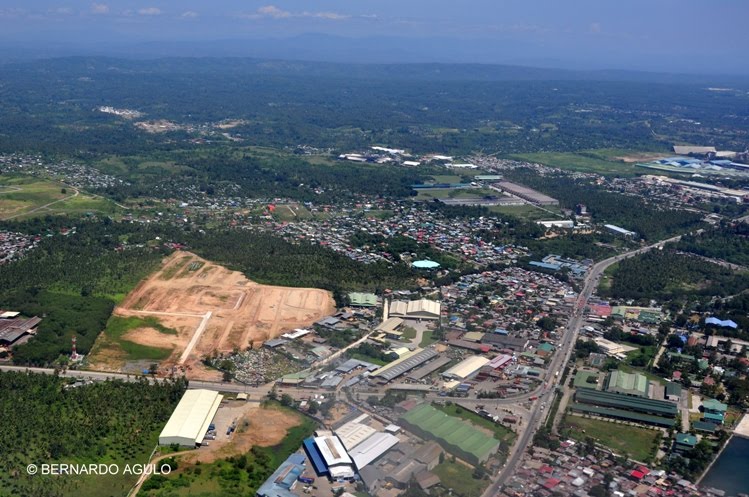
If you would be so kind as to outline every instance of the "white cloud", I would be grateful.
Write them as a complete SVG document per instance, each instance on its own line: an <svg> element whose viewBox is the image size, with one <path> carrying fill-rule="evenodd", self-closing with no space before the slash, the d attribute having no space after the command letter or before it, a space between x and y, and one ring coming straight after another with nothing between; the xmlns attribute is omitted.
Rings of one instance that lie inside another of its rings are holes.
<svg viewBox="0 0 749 497"><path fill-rule="evenodd" d="M349 18L351 16L336 13L334 12L305 12L301 14L304 17L309 17L325 19L332 20L344 20Z"/></svg>
<svg viewBox="0 0 749 497"><path fill-rule="evenodd" d="M109 13L109 6L106 4L93 3L91 6L91 12L94 14L105 14Z"/></svg>
<svg viewBox="0 0 749 497"><path fill-rule="evenodd" d="M331 20L340 20L349 19L351 16L332 12L313 12L305 11L300 13L287 11L280 8L274 5L267 5L257 9L254 13L237 15L238 17L248 19L264 19L262 18L275 19L304 18L313 18Z"/></svg>
<svg viewBox="0 0 749 497"><path fill-rule="evenodd" d="M273 5L269 5L258 8L257 12L260 16L271 17L276 19L287 18L293 15L289 12L281 9Z"/></svg>
<svg viewBox="0 0 749 497"><path fill-rule="evenodd" d="M163 12L158 8L154 7L150 7L146 8L142 8L137 11L139 15L146 16L154 16L159 15Z"/></svg>
<svg viewBox="0 0 749 497"><path fill-rule="evenodd" d="M192 11L185 11L187 12L182 13L180 17L185 19L196 18L200 15L196 12Z"/></svg>
<svg viewBox="0 0 749 497"><path fill-rule="evenodd" d="M48 14L66 15L70 15L73 14L73 10L69 7L60 7L58 8L53 8L48 10Z"/></svg>

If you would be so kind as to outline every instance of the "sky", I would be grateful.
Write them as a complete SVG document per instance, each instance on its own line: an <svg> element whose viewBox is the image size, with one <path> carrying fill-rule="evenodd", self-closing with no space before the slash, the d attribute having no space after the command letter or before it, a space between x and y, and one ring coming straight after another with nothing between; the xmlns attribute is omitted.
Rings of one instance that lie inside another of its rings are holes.
<svg viewBox="0 0 749 497"><path fill-rule="evenodd" d="M252 54L268 54L289 58L332 58L369 60L420 61L507 63L601 69L628 69L749 74L748 39L745 20L749 19L749 0L295 0L94 0L0 0L0 44L17 47L67 47L67 51L105 51L110 47L180 43L185 55L190 55L189 47L219 41L223 43L211 45L218 56L230 42L242 44ZM277 43L270 51L268 39L293 41ZM343 37L356 39L349 47Z"/></svg>

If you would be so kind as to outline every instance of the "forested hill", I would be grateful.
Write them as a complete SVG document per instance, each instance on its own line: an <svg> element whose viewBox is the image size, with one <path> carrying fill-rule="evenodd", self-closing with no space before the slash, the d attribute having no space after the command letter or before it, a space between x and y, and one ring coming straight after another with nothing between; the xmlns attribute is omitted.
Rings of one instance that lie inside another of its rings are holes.
<svg viewBox="0 0 749 497"><path fill-rule="evenodd" d="M166 55L160 58L150 57L146 60L129 57L120 58L110 57L76 56L26 61L7 61L2 65L6 71L25 71L31 68L44 68L48 70L91 70L119 72L125 74L177 74L184 73L210 75L219 72L226 75L316 77L355 79L447 81L581 81L651 83L705 86L721 83L749 87L749 76L682 74L616 70L578 70L534 67L518 65L467 63L350 63L250 57L243 56L223 57L219 56L189 57ZM173 54L196 53L188 50L173 51ZM167 55L170 50L161 50Z"/></svg>
<svg viewBox="0 0 749 497"><path fill-rule="evenodd" d="M141 111L145 120L169 119L181 125L199 125L229 119L245 120L231 132L244 138L243 145L261 145L281 148L303 144L345 150L383 143L425 153L465 154L482 149L513 153L611 148L664 151L674 140L689 142L699 139L687 122L700 120L699 141L727 150L743 149L746 143L736 138L749 129L743 115L749 96L740 84L720 93L707 90L706 85L684 84L688 77L675 83L567 78L560 72L512 67L432 65L381 66L228 59L162 59L145 61L104 58L66 58L5 65L0 72L0 122L0 151L32 150L39 152L92 155L100 153L129 154L173 150L176 141L193 148L186 131L156 134L137 129L132 122L97 110L100 105Z"/></svg>

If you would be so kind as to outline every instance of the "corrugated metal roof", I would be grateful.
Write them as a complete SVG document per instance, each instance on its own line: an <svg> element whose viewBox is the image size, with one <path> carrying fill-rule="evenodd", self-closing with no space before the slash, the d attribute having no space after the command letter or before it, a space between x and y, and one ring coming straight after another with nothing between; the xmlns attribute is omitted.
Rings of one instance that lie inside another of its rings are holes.
<svg viewBox="0 0 749 497"><path fill-rule="evenodd" d="M358 445L349 452L358 470L374 461L398 443L398 438L390 433L377 432Z"/></svg>
<svg viewBox="0 0 749 497"><path fill-rule="evenodd" d="M195 389L186 391L161 433L159 440L173 438L193 439L196 443L201 443L210 424L219 406L223 396L214 391L201 389Z"/></svg>
<svg viewBox="0 0 749 497"><path fill-rule="evenodd" d="M464 379L477 371L482 367L490 362L488 358L481 356L470 356L441 374L446 377Z"/></svg>

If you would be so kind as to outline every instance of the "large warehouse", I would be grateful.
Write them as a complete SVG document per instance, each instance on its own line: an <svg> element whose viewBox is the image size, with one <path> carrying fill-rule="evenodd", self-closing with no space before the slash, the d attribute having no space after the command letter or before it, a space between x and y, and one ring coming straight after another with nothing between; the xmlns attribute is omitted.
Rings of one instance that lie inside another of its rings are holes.
<svg viewBox="0 0 749 497"><path fill-rule="evenodd" d="M201 444L222 400L223 396L214 391L201 389L195 389L186 391L164 428L159 436L159 445L166 445L176 444L180 446L193 448L197 445Z"/></svg>
<svg viewBox="0 0 749 497"><path fill-rule="evenodd" d="M479 371L484 366L490 362L488 358L481 356L475 355L469 357L442 373L443 377L459 380L464 380Z"/></svg>
<svg viewBox="0 0 749 497"><path fill-rule="evenodd" d="M645 398L648 398L649 382L646 376L640 373L629 373L618 370L614 370L609 375L606 385L606 391Z"/></svg>
<svg viewBox="0 0 749 497"><path fill-rule="evenodd" d="M434 358L439 355L434 348L421 349L417 349L404 355L400 358L380 368L371 375L372 378L386 382L390 381L400 376Z"/></svg>
<svg viewBox="0 0 749 497"><path fill-rule="evenodd" d="M343 425L335 430L335 436L336 434L347 451L351 451L352 449L366 440L371 436L376 433L375 429L365 424L364 424L370 416L366 413Z"/></svg>
<svg viewBox="0 0 749 497"><path fill-rule="evenodd" d="M373 462L398 443L399 439L395 436L391 434L382 432L377 432L355 447L349 454L358 470L360 470L365 466Z"/></svg>
<svg viewBox="0 0 749 497"><path fill-rule="evenodd" d="M426 319L428 320L439 319L440 315L440 302L424 299L410 301L392 301L389 307L389 317L397 317L409 319Z"/></svg>
<svg viewBox="0 0 749 497"><path fill-rule="evenodd" d="M312 439L314 448L324 464L325 471L333 479L341 478L346 479L355 477L355 473L352 460L342 444L339 438L330 432L317 432L317 436ZM309 450L310 447L305 447Z"/></svg>
<svg viewBox="0 0 749 497"><path fill-rule="evenodd" d="M401 418L402 424L415 434L423 439L436 441L445 449L460 458L473 464L484 462L500 447L500 441L468 422L456 417L450 416L426 403L417 406L404 414Z"/></svg>

